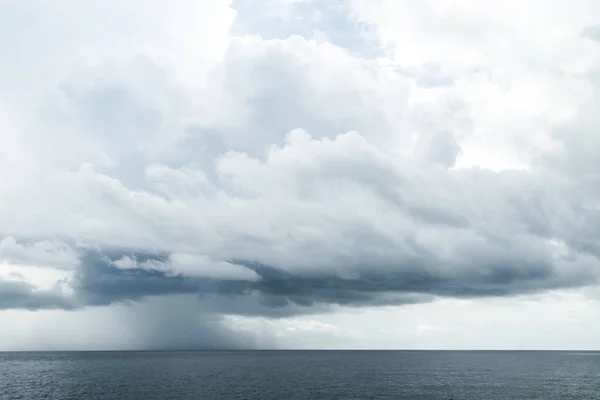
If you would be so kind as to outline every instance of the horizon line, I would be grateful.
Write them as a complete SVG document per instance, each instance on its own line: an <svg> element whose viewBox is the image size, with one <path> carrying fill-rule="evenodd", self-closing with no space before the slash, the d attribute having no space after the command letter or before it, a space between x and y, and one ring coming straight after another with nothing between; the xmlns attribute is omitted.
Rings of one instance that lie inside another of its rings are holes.
<svg viewBox="0 0 600 400"><path fill-rule="evenodd" d="M600 349L442 349L379 349L375 348L371 349L321 349L317 348L311 349L266 349L230 349L224 348L208 349L191 349L113 349L97 350L93 349L79 350L0 350L0 354L5 353L80 353L139 352L137 353L146 352L366 352L370 351L375 352L559 352L582 353L600 353Z"/></svg>

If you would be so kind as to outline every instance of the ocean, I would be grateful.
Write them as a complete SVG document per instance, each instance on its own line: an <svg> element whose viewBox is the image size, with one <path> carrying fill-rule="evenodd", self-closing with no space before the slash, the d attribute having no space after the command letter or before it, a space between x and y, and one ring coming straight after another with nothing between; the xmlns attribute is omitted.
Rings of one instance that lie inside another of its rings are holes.
<svg viewBox="0 0 600 400"><path fill-rule="evenodd" d="M600 399L600 353L589 352L479 351L193 351L157 352L46 352L0 353L0 399L103 400L252 399L441 399L445 400L540 399Z"/></svg>

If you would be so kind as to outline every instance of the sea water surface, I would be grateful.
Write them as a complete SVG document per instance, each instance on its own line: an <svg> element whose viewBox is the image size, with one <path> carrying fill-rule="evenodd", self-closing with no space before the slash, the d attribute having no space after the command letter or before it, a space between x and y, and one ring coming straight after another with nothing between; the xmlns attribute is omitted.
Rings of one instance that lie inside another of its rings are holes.
<svg viewBox="0 0 600 400"><path fill-rule="evenodd" d="M503 352L469 351L199 351L195 352L48 352L0 353L0 399L101 400L254 399L460 399L471 400L494 399L600 399L600 353L583 352Z"/></svg>

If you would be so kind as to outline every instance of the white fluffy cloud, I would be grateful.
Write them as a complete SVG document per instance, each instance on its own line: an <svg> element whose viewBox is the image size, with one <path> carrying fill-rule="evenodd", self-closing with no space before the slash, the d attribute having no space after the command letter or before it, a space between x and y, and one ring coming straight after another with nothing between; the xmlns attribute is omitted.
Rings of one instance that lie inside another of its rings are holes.
<svg viewBox="0 0 600 400"><path fill-rule="evenodd" d="M229 327L254 316L301 318L280 320L273 329L332 335L335 325L298 314L347 312L338 308L431 302L438 298L472 298L519 295L594 286L600 276L596 160L600 55L594 2L506 2L350 0L346 2L264 1L267 18L241 1L186 1L175 7L164 1L132 1L95 4L4 1L0 18L5 61L0 67L0 199L0 269L0 309L77 308L139 302L147 325L156 328L168 315L166 304L197 310L200 316L229 314ZM180 314L181 342L168 344L153 336L146 346L181 346L203 326L215 339L223 328L183 323L196 317L192 311ZM436 335L435 322L415 322L420 335ZM33 269L44 271L44 280L31 278ZM382 340L373 333L355 340ZM46 281L61 269L55 285Z"/></svg>

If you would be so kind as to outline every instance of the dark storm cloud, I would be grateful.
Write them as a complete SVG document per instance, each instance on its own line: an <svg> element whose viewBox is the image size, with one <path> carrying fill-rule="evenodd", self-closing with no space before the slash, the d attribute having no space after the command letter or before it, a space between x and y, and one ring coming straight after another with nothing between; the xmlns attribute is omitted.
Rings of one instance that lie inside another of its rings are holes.
<svg viewBox="0 0 600 400"><path fill-rule="evenodd" d="M269 307L284 307L292 304L304 307L311 307L326 304L336 304L348 306L373 306L389 304L402 304L426 301L434 296L465 298L496 296L508 296L558 288L583 285L591 282L591 276L581 276L574 279L563 276L550 264L541 263L524 263L505 264L497 262L462 272L455 270L442 271L433 269L422 260L415 259L410 261L410 267L399 265L395 268L388 266L384 268L374 265L373 270L365 269L354 278L345 278L329 273L295 274L257 263L243 263L258 274L261 279L248 285L252 291L259 293L263 304Z"/></svg>
<svg viewBox="0 0 600 400"><path fill-rule="evenodd" d="M191 293L198 290L193 283L181 276L170 274L167 270L156 268L148 268L136 267L124 269L117 267L114 263L126 256L130 257L139 264L154 262L161 266L168 259L168 255L161 253L156 253L135 251L125 252L121 250L113 249L106 252L96 251L83 251L80 260L80 264L72 284L79 298L83 305L107 305L115 302L126 301L136 301L148 296Z"/></svg>
<svg viewBox="0 0 600 400"><path fill-rule="evenodd" d="M71 309L76 306L70 299L57 290L36 290L35 286L21 280L5 280L0 277L0 309L12 309L17 308L33 310L44 309Z"/></svg>
<svg viewBox="0 0 600 400"><path fill-rule="evenodd" d="M231 261L236 265L245 267L259 275L255 281L238 278L189 277L173 271L168 253L162 252L138 251L111 248L106 250L92 249L80 250L80 262L72 278L64 283L75 292L67 296L60 291L38 291L30 284L19 281L0 281L0 308L72 308L135 301L157 296L194 295L208 308L220 313L276 316L311 313L336 305L356 307L405 304L428 301L438 296L444 297L467 298L493 296L509 296L559 288L582 286L595 282L596 278L590 270L578 273L561 268L542 258L509 255L494 257L474 254L461 265L444 265L432 254L425 252L393 263L364 260L344 265L345 270L355 271L352 275L340 276L332 268L294 268L286 270L258 262ZM126 258L131 264L126 267L118 266L119 261Z"/></svg>

